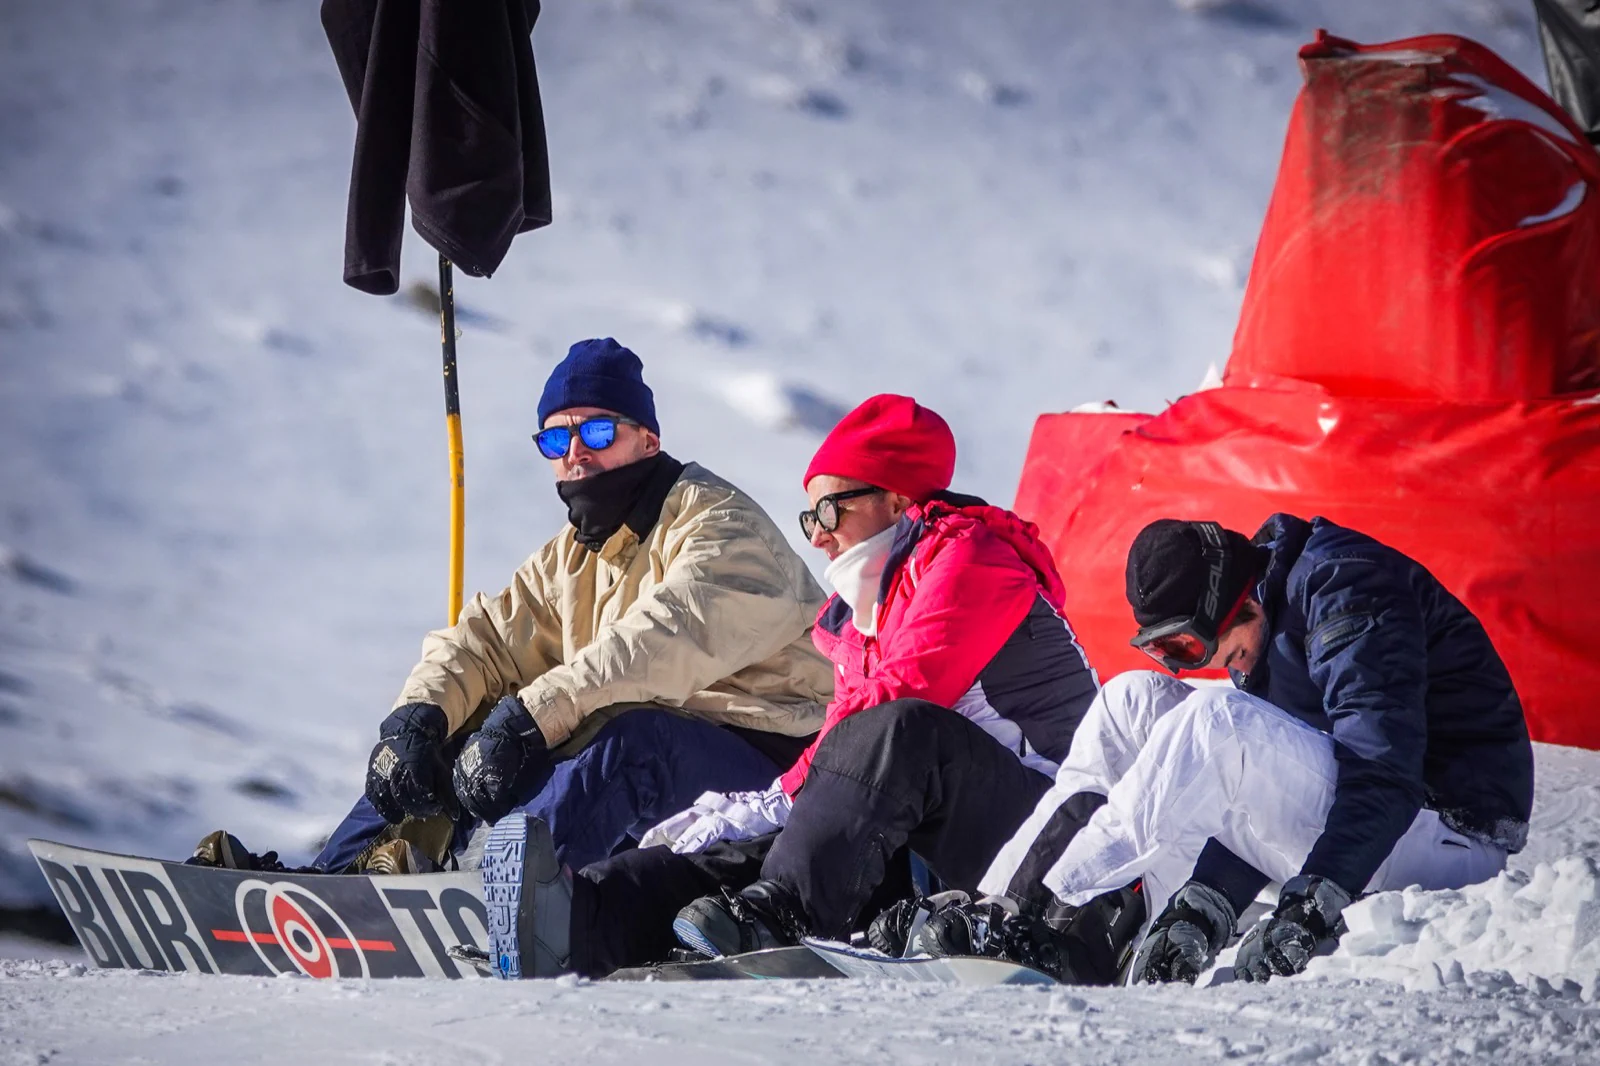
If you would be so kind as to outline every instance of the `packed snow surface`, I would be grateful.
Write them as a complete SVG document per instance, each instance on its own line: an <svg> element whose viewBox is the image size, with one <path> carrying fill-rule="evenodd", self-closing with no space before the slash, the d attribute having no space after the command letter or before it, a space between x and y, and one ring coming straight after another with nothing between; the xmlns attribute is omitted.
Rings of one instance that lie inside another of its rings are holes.
<svg viewBox="0 0 1600 1066"><path fill-rule="evenodd" d="M572 340L613 334L643 354L672 453L708 464L783 517L798 509L804 461L837 414L873 391L910 392L950 418L961 448L956 487L1010 501L1034 415L1115 399L1123 409L1157 410L1223 364L1298 78L1293 53L1318 25L1359 40L1454 30L1483 41L1542 82L1535 27L1523 0L1119 0L578 0L547 4L535 38L554 165L556 225L520 239L493 280L457 279L468 494L467 586L494 591L563 518L529 438L542 379ZM22 842L29 836L173 857L218 825L303 861L360 791L365 754L426 630L443 620L447 496L431 253L409 234L400 297L374 300L339 283L353 121L311 4L264 0L7 0L0 21L0 908L38 904L46 891ZM947 990L840 982L750 986L261 981L85 972L66 949L0 938L0 1062L226 1061L561 1061L1300 1062L1598 1061L1595 886L1600 850L1600 758L1541 745L1533 839L1502 880L1458 893L1392 894L1357 904L1352 937L1308 976L1267 986L1116 990Z"/></svg>
<svg viewBox="0 0 1600 1066"><path fill-rule="evenodd" d="M469 1061L480 1064L565 1062L705 1066L712 1063L1053 1064L1327 1063L1366 1066L1394 1063L1593 1063L1600 1054L1600 1010L1563 996L1517 986L1481 991L1462 986L1420 996L1383 983L1298 981L1208 989L932 988L920 985L842 981L621 985L565 979L531 982L317 982L309 979L199 978L84 970L66 963L0 962L0 1062L43 1063L214 1061L244 1064L292 1061L416 1064Z"/></svg>

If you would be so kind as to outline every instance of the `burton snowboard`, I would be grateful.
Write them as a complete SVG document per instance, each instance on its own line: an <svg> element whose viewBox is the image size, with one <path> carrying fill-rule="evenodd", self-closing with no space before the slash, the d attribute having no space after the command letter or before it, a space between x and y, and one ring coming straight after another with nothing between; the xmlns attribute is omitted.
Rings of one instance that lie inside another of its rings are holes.
<svg viewBox="0 0 1600 1066"><path fill-rule="evenodd" d="M487 920L479 871L400 876L328 875L227 870L97 851L32 839L28 844L86 954L98 967L264 976L295 973L313 977L414 977L455 978L489 976ZM694 962L671 962L617 971L610 980L814 979L848 977L969 985L1054 984L1048 975L1012 963L983 958L896 959L829 941L809 940L804 944Z"/></svg>
<svg viewBox="0 0 1600 1066"><path fill-rule="evenodd" d="M487 947L487 926L478 871L401 876L327 875L228 870L107 853L32 839L29 846L88 957L99 967L265 976L294 973L315 977L480 977L473 965L451 957L450 948L459 944Z"/></svg>

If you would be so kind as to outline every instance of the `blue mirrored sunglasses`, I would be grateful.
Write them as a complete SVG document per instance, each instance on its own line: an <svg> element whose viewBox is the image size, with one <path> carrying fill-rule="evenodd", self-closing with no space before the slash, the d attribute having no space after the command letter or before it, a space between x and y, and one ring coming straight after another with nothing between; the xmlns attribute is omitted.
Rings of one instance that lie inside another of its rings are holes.
<svg viewBox="0 0 1600 1066"><path fill-rule="evenodd" d="M577 436L587 448L598 451L608 448L615 442L617 425L641 425L637 421L621 416L602 416L585 420L576 426L563 425L547 428L535 434L534 439L542 455L548 459L555 460L563 457L569 452L575 429Z"/></svg>

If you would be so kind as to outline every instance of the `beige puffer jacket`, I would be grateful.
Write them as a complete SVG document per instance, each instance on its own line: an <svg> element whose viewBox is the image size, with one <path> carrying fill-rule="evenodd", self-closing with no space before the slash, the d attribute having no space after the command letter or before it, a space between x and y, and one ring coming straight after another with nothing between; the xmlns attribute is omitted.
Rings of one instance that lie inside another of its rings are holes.
<svg viewBox="0 0 1600 1066"><path fill-rule="evenodd" d="M456 626L432 632L395 705L427 701L443 708L454 733L478 710L516 692L552 748L593 734L596 713L619 705L660 704L708 721L795 736L816 732L833 689L831 664L813 647L808 634L825 597L801 560L784 540L771 519L749 496L697 464L688 463L673 486L645 542L625 525L596 554L579 544L570 525L519 568L510 586L493 599L480 594L464 607Z"/></svg>

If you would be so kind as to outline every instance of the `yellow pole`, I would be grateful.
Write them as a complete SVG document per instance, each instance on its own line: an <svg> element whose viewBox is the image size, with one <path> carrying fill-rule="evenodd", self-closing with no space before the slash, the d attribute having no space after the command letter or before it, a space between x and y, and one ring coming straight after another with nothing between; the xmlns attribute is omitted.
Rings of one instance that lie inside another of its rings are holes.
<svg viewBox="0 0 1600 1066"><path fill-rule="evenodd" d="M463 602L464 568L464 449L460 413L455 412L447 415L451 472L450 527L450 567L448 591L448 619L451 626L455 625L459 617Z"/></svg>
<svg viewBox="0 0 1600 1066"><path fill-rule="evenodd" d="M451 485L450 498L450 564L448 588L448 623L453 626L458 620L463 600L464 547L464 448L459 405L456 358L456 333L453 299L453 274L451 262L441 253L440 258L440 309Z"/></svg>

